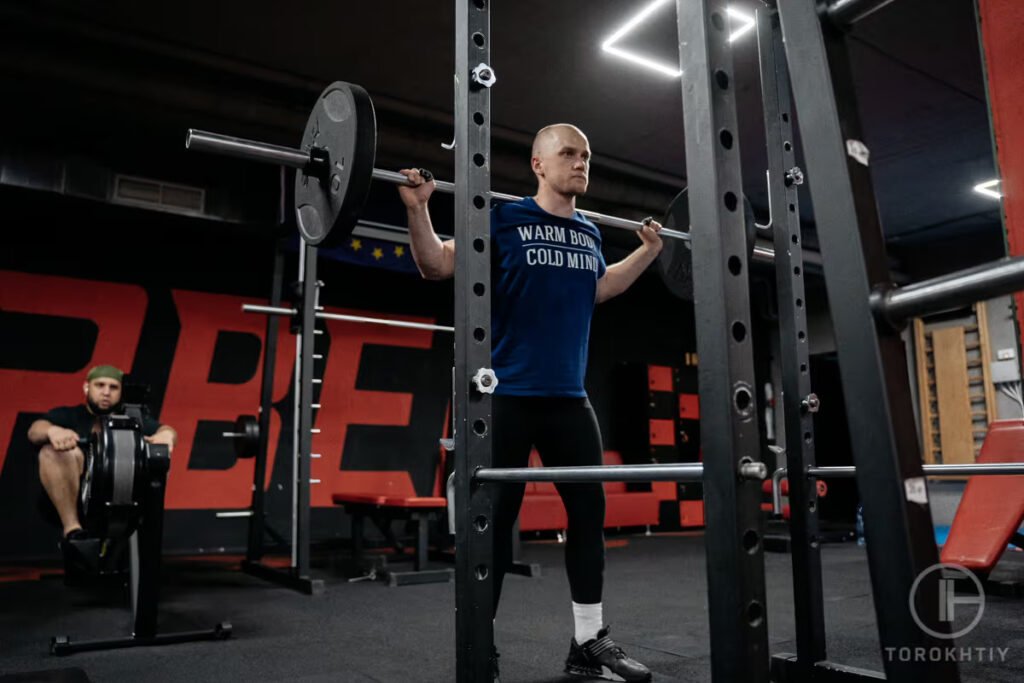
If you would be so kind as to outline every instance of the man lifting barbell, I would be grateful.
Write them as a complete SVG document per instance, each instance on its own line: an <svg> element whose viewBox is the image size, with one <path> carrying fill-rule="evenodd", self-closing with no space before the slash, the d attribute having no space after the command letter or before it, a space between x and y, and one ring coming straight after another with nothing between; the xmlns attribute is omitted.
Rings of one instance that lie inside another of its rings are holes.
<svg viewBox="0 0 1024 683"><path fill-rule="evenodd" d="M109 364L91 368L83 385L85 402L74 406L57 407L49 411L44 417L33 422L28 431L28 439L34 446L40 446L38 458L40 479L60 518L64 539L77 540L87 537L87 531L83 529L79 518L78 499L85 458L78 442L98 429L100 417L117 412L121 405L123 371ZM147 442L166 445L172 451L177 439L176 431L168 425L162 425L148 417L143 417L142 431Z"/></svg>
<svg viewBox="0 0 1024 683"><path fill-rule="evenodd" d="M539 186L535 197L493 206L491 216L492 270L492 364L499 381L493 399L493 467L504 468L525 467L534 446L547 466L601 465L603 452L598 422L583 387L593 306L624 292L661 252L660 224L650 219L638 233L642 245L621 261L607 267L601 252L601 236L596 226L576 211L576 197L586 193L591 151L585 134L573 125L559 123L539 130L532 146L531 165ZM556 484L569 518L565 559L572 597L575 628L564 670L571 675L594 678L608 670L631 682L651 679L647 667L626 655L610 638L602 616L605 496L602 484ZM436 184L418 170L402 170L414 186L398 186L407 209L413 257L424 279L444 279L454 275L454 240L442 242L433 230L427 205ZM524 494L524 484L503 484L495 493L494 608L496 614L504 574L512 559L512 531ZM497 678L496 650L493 669Z"/></svg>

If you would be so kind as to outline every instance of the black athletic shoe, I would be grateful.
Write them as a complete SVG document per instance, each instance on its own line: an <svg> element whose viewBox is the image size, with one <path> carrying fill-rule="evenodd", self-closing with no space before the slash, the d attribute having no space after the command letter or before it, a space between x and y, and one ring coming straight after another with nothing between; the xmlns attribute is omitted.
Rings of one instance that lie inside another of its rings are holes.
<svg viewBox="0 0 1024 683"><path fill-rule="evenodd" d="M492 653L490 658L492 673L492 678L495 683L500 683L500 677L498 661L500 656L497 650L496 646L492 645Z"/></svg>
<svg viewBox="0 0 1024 683"><path fill-rule="evenodd" d="M82 541L88 539L89 535L87 531L83 528L79 527L67 533L64 537L66 541Z"/></svg>
<svg viewBox="0 0 1024 683"><path fill-rule="evenodd" d="M610 628L607 626L598 632L597 637L579 645L574 638L571 640L570 649L565 666L565 672L572 676L587 678L608 678L609 674L613 674L628 682L639 681L650 681L652 674L647 667L626 655L624 651L609 638Z"/></svg>

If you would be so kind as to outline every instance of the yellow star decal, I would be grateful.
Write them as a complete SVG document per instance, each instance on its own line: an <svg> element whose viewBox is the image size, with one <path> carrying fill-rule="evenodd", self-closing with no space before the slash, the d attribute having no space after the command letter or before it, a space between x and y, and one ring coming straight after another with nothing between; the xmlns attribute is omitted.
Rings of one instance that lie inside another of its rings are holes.
<svg viewBox="0 0 1024 683"><path fill-rule="evenodd" d="M382 249L378 247L379 248L374 248L372 252L372 256L377 260L381 259L383 257L383 253Z"/></svg>
<svg viewBox="0 0 1024 683"><path fill-rule="evenodd" d="M362 247L361 240L357 239L352 239L350 243L351 248L355 251L359 251Z"/></svg>
<svg viewBox="0 0 1024 683"><path fill-rule="evenodd" d="M394 255L397 257L401 257L404 255L405 251L404 247L399 245L394 248Z"/></svg>

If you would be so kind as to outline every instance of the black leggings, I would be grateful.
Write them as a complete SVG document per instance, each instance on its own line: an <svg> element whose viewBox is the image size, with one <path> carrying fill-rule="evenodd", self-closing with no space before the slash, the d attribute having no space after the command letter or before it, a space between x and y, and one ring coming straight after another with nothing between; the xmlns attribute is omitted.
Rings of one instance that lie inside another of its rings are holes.
<svg viewBox="0 0 1024 683"><path fill-rule="evenodd" d="M532 446L536 448L545 466L569 466L602 465L603 450L596 416L587 398L495 396L492 403L493 423L493 466L502 468L527 466ZM565 548L565 563L573 601L582 604L601 603L603 582L605 499L603 486L599 483L555 484L567 511L568 527ZM496 613L505 572L512 562L512 529L520 510L525 484L497 484L493 493L495 503L494 554L494 608Z"/></svg>

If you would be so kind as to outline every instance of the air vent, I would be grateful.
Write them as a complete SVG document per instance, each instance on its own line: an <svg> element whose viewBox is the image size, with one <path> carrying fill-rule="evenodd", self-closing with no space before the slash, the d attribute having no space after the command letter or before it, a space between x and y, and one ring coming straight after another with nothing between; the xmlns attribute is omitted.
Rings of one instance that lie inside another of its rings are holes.
<svg viewBox="0 0 1024 683"><path fill-rule="evenodd" d="M152 209L193 215L202 214L204 210L205 191L199 188L174 184L143 178L118 175L116 179L113 201L117 203L148 207Z"/></svg>

